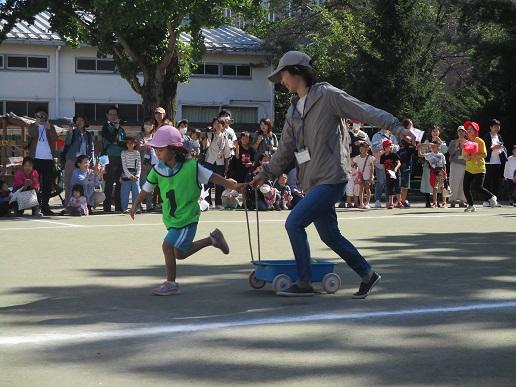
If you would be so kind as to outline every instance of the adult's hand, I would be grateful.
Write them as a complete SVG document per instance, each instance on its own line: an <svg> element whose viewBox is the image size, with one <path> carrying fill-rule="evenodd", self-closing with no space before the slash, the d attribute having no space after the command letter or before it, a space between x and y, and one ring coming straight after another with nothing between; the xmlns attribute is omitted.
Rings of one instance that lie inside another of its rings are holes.
<svg viewBox="0 0 516 387"><path fill-rule="evenodd" d="M409 129L407 129L403 127L400 132L400 137L402 138L409 137L411 141L411 143L415 143L416 142L416 138L413 132Z"/></svg>
<svg viewBox="0 0 516 387"><path fill-rule="evenodd" d="M250 183L250 185L253 189L257 189L257 187L261 186L264 182L265 181L265 177L261 174L260 173L256 175Z"/></svg>

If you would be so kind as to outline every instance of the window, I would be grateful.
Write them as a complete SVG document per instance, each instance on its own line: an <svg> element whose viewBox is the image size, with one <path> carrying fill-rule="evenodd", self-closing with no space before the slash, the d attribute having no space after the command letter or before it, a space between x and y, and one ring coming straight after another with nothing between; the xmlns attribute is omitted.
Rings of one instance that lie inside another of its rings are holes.
<svg viewBox="0 0 516 387"><path fill-rule="evenodd" d="M7 69L14 70L19 70L48 71L48 56L31 56L11 55L7 55Z"/></svg>
<svg viewBox="0 0 516 387"><path fill-rule="evenodd" d="M48 112L48 102L37 102L15 101L6 101L5 106L5 113L10 113L11 112L19 116L25 116L34 117L37 108L43 107Z"/></svg>
<svg viewBox="0 0 516 387"><path fill-rule="evenodd" d="M182 118L187 119L191 122L198 123L204 123L202 124L210 125L213 118L217 116L220 110L219 106L192 106L182 105Z"/></svg>
<svg viewBox="0 0 516 387"><path fill-rule="evenodd" d="M251 76L251 67L248 65L228 65L225 64L221 67L223 67L222 71L224 77L229 77L250 78Z"/></svg>
<svg viewBox="0 0 516 387"><path fill-rule="evenodd" d="M218 76L234 78L251 78L251 65L226 64L200 63L197 68L193 72L193 76L211 76L218 77Z"/></svg>
<svg viewBox="0 0 516 387"><path fill-rule="evenodd" d="M3 55L0 55L0 69L3 69L4 65L4 59Z"/></svg>
<svg viewBox="0 0 516 387"><path fill-rule="evenodd" d="M111 73L116 73L116 68L115 63L113 59L84 58L76 58L76 72L88 72Z"/></svg>
<svg viewBox="0 0 516 387"><path fill-rule="evenodd" d="M194 70L192 74L195 75L217 76L219 76L220 70L219 65L217 64L199 63L197 69Z"/></svg>
<svg viewBox="0 0 516 387"><path fill-rule="evenodd" d="M121 120L127 122L138 122L143 121L143 105L137 104L95 103L75 103L75 115L83 115L91 122L104 122L106 119L106 112L109 107L114 105L118 107L119 111L118 113Z"/></svg>
<svg viewBox="0 0 516 387"><path fill-rule="evenodd" d="M233 122L236 124L256 124L258 121L258 108L254 107L239 107L225 106L221 109L231 111Z"/></svg>
<svg viewBox="0 0 516 387"><path fill-rule="evenodd" d="M77 59L76 62L76 70L77 72L82 71L96 71L96 60L94 59Z"/></svg>

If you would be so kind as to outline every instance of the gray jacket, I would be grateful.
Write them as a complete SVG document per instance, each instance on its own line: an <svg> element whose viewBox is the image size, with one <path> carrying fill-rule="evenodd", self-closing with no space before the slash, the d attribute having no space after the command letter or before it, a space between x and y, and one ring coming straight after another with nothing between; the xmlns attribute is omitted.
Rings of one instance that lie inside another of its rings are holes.
<svg viewBox="0 0 516 387"><path fill-rule="evenodd" d="M317 83L310 88L307 98L304 115L304 131L301 130L303 120L295 108L298 98L294 100L287 113L279 145L270 162L264 168L264 174L268 177L277 177L282 174L295 157L294 153L303 145L309 150L311 160L298 166L300 184L305 192L312 187L322 184L339 184L347 181L346 174L350 169L350 138L344 118L351 118L380 127L387 127L397 136L402 129L398 119L389 113L369 105L326 83Z"/></svg>

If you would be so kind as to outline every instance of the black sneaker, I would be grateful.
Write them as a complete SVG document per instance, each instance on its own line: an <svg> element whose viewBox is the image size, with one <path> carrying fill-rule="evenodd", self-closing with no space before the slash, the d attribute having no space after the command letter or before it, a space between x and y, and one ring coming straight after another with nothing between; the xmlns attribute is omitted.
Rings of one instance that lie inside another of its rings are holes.
<svg viewBox="0 0 516 387"><path fill-rule="evenodd" d="M352 298L357 299L362 299L367 297L371 291L374 286L380 281L381 277L377 272L374 272L369 282L367 283L361 283L358 292L354 293Z"/></svg>
<svg viewBox="0 0 516 387"><path fill-rule="evenodd" d="M47 209L44 209L40 212L45 216L54 216L58 215L49 208L45 208Z"/></svg>
<svg viewBox="0 0 516 387"><path fill-rule="evenodd" d="M287 289L282 291L278 291L276 294L280 296L291 297L309 297L314 295L315 294L314 289L311 287L313 286L300 288L297 284L293 285Z"/></svg>

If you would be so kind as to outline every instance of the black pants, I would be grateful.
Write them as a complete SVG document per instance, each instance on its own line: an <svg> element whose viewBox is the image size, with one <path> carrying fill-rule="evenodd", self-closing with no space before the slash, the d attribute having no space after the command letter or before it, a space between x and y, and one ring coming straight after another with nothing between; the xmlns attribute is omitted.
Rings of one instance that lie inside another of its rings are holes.
<svg viewBox="0 0 516 387"><path fill-rule="evenodd" d="M49 210L49 201L52 190L52 186L55 176L54 160L49 160L39 159L35 158L34 161L34 169L38 172L40 181L40 192L39 199L41 210L44 211Z"/></svg>
<svg viewBox="0 0 516 387"><path fill-rule="evenodd" d="M479 190L482 196L482 200L486 201L490 199L493 195L490 191L484 188L484 184L485 174L481 173L477 174L472 174L466 171L464 175L463 187L464 193L468 203L470 206L474 204L472 195L471 188L474 187Z"/></svg>
<svg viewBox="0 0 516 387"><path fill-rule="evenodd" d="M486 164L486 170L485 185L487 189L495 195L498 196L500 192L501 168L501 164Z"/></svg>
<svg viewBox="0 0 516 387"><path fill-rule="evenodd" d="M105 189L104 191L106 198L103 204L104 211L111 211L111 205L114 201L116 211L121 209L120 200L120 189L121 185L120 180L123 170L122 168L121 157L117 156L109 156L109 163L106 167ZM113 184L116 184L115 188L114 197L113 196Z"/></svg>
<svg viewBox="0 0 516 387"><path fill-rule="evenodd" d="M204 166L214 172L224 177L225 167L224 165L221 165L204 163ZM222 205L222 201L221 197L223 190L224 192L224 187L217 185L215 185L215 205ZM206 200L210 205L212 204L211 195L211 188L214 186L211 184L208 186L210 187L209 191L210 193L206 199Z"/></svg>

